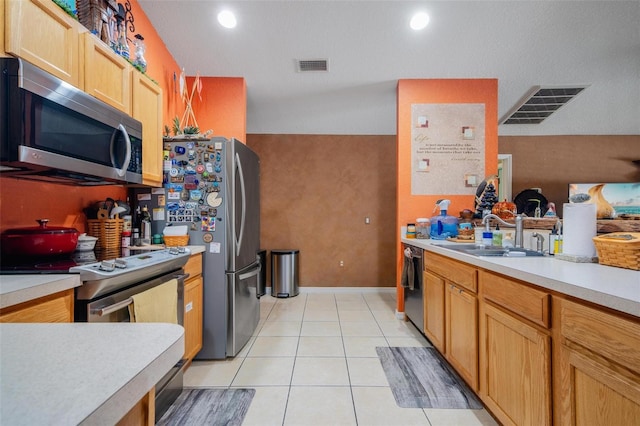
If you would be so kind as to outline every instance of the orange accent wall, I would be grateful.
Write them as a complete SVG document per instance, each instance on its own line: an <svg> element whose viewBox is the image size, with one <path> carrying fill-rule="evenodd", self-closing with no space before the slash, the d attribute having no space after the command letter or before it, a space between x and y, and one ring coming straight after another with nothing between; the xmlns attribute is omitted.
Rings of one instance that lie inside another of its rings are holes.
<svg viewBox="0 0 640 426"><path fill-rule="evenodd" d="M411 196L411 104L485 103L485 172L487 176L497 172L498 141L497 130L497 95L498 83L497 79L404 79L397 82L397 183L398 187L397 198L397 233L396 248L397 256L396 279L398 300L397 307L399 312L404 312L404 291L400 284L402 262L400 232L401 226L414 222L417 217L431 216L437 199L446 198L451 200L450 214L457 215L460 210L474 207L474 196L441 194L431 196Z"/></svg>
<svg viewBox="0 0 640 426"><path fill-rule="evenodd" d="M146 74L157 82L163 90L163 123L168 125L171 129L171 121L176 115L181 117L184 109L179 92L179 79L181 70L179 65L171 54L144 12L136 0L130 0L132 13L134 19L135 31L132 33L128 33L128 37L133 41L135 34L143 35L146 49L144 56L147 62L147 67ZM131 57L133 61L134 46L130 45Z"/></svg>
<svg viewBox="0 0 640 426"><path fill-rule="evenodd" d="M214 136L223 136L227 138L235 138L246 144L246 84L244 78L240 77L200 77L202 84L201 97L196 93L193 97L192 105L200 131L203 133L208 130L212 130ZM190 95L195 77L188 77L187 82L188 92Z"/></svg>
<svg viewBox="0 0 640 426"><path fill-rule="evenodd" d="M0 230L28 226L37 226L36 219L50 219L49 225L73 227L80 232L85 232L86 220L83 209L109 197L115 200L126 200L127 192L124 186L84 187L60 185L3 177L0 180Z"/></svg>

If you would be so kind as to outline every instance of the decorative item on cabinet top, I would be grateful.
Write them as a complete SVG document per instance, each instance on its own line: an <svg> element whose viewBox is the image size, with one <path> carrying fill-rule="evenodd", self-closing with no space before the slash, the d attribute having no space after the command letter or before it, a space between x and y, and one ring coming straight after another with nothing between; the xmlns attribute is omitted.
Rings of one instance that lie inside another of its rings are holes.
<svg viewBox="0 0 640 426"><path fill-rule="evenodd" d="M118 3L114 0L76 0L77 6L77 18L81 24L119 55L123 57L142 73L146 73L147 63L144 57L145 50L144 37L138 33L132 38L127 34L135 32L135 22L130 1L126 0L122 3ZM70 4L75 0L53 0L74 17L73 11L69 12ZM130 42L134 47L134 54L131 56ZM65 3L65 7L59 3Z"/></svg>
<svg viewBox="0 0 640 426"><path fill-rule="evenodd" d="M183 67L179 79L179 90L181 98L186 107L181 120L176 115L172 121L172 125L171 129L165 123L164 130L164 140L169 141L192 139L201 140L206 139L210 139L213 134L213 130L208 130L201 134L192 106L194 96L197 92L199 99L202 100L201 95L203 85L198 71L196 74L190 93L187 87L185 71ZM174 86L176 83L176 76L174 72Z"/></svg>

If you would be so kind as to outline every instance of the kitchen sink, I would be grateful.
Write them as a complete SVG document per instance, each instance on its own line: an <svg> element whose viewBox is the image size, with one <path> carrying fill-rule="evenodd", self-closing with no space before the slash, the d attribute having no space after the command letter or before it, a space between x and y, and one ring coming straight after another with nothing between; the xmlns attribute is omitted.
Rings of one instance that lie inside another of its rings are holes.
<svg viewBox="0 0 640 426"><path fill-rule="evenodd" d="M437 246L447 249L457 251L476 256L505 257L540 257L545 255L543 253L533 250L521 248L507 248L496 246L478 246L474 244L464 244L448 245L440 244Z"/></svg>

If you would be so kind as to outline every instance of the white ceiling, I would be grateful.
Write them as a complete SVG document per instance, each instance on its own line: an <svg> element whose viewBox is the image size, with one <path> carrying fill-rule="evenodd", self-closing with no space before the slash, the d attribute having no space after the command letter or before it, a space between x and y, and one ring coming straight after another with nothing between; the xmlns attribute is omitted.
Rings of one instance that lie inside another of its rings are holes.
<svg viewBox="0 0 640 426"><path fill-rule="evenodd" d="M584 92L539 125L500 125L499 135L640 134L640 1L313 1L309 0L253 1L137 0L177 61L188 75L240 76L245 78L247 86L247 133L298 134L396 134L396 84L398 79L417 78L497 78L499 86L499 120L534 86L591 85ZM329 73L296 73L295 59L329 58ZM432 19L429 26L421 32L412 31L408 25L411 15L418 10L427 11ZM219 26L215 16L225 7L236 14L238 25L233 31Z"/></svg>

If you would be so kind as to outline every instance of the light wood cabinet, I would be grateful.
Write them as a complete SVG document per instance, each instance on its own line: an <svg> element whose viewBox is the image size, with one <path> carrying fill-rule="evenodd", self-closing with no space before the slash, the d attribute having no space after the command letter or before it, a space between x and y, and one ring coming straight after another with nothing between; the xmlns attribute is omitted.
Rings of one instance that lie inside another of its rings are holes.
<svg viewBox="0 0 640 426"><path fill-rule="evenodd" d="M132 117L142 122L143 160L143 184L158 187L162 186L163 173L162 172L162 151L163 147L162 140L162 90L159 85L143 74L135 70L132 73Z"/></svg>
<svg viewBox="0 0 640 426"><path fill-rule="evenodd" d="M550 425L552 421L551 378L551 336L547 329L550 325L550 294L502 276L484 271L479 271L479 284L481 296L480 311L480 347L479 354L480 376L480 396L487 406L504 425Z"/></svg>
<svg viewBox="0 0 640 426"><path fill-rule="evenodd" d="M73 312L74 290L71 289L56 293L12 306L0 310L0 322L40 323L51 323L55 322L64 323L69 323L73 322Z"/></svg>
<svg viewBox="0 0 640 426"><path fill-rule="evenodd" d="M425 327L435 340L434 346L440 351L472 389L477 391L478 387L478 303L476 294L477 286L477 272L475 268L460 262L432 253L424 252L425 277ZM442 324L444 324L444 341L442 337ZM432 295L434 300L428 300Z"/></svg>
<svg viewBox="0 0 640 426"><path fill-rule="evenodd" d="M432 272L426 271L423 274L424 307L425 317L425 328L424 332L426 336L431 342L441 353L445 353L445 280Z"/></svg>
<svg viewBox="0 0 640 426"><path fill-rule="evenodd" d="M584 302L575 301L564 295L425 250L424 292L425 320L425 334L478 395L499 422L505 425L636 425L640 416L640 319Z"/></svg>
<svg viewBox="0 0 640 426"><path fill-rule="evenodd" d="M184 325L185 333L185 357L188 361L192 360L202 347L203 319L203 288L202 267L202 254L197 254L191 256L184 269L189 276L185 283L184 294Z"/></svg>
<svg viewBox="0 0 640 426"><path fill-rule="evenodd" d="M482 305L480 324L480 397L503 425L551 425L551 339L549 335L487 303Z"/></svg>
<svg viewBox="0 0 640 426"><path fill-rule="evenodd" d="M112 49L89 32L83 34L84 48L84 91L89 94L126 113L131 115L131 75L133 67L122 57L114 53Z"/></svg>
<svg viewBox="0 0 640 426"><path fill-rule="evenodd" d="M144 426L142 425L153 426L155 423L155 387L153 387L146 395L135 404L126 415L115 424L118 426Z"/></svg>
<svg viewBox="0 0 640 426"><path fill-rule="evenodd" d="M45 70L59 78L77 87L81 86L81 76L79 40L79 34L83 30L80 24L68 15L58 6L50 0L5 0L6 4L4 24L5 24L4 45L6 53L17 56Z"/></svg>
<svg viewBox="0 0 640 426"><path fill-rule="evenodd" d="M478 304L476 295L457 285L448 283L447 287L446 300L446 358L457 371L474 390L478 390Z"/></svg>
<svg viewBox="0 0 640 426"><path fill-rule="evenodd" d="M555 311L559 317L560 326L559 365L556 369L559 375L557 381L556 417L558 424L577 425L629 425L636 424L640 418L640 321L634 321L618 315L563 299L558 299L559 308Z"/></svg>
<svg viewBox="0 0 640 426"><path fill-rule="evenodd" d="M5 45L5 31L0 31L0 57L4 57L8 56L6 52ZM7 26L5 22L5 0L0 0L0 22L4 24L5 29Z"/></svg>

